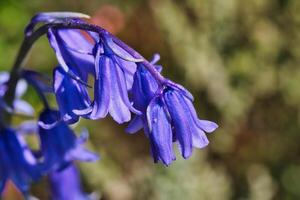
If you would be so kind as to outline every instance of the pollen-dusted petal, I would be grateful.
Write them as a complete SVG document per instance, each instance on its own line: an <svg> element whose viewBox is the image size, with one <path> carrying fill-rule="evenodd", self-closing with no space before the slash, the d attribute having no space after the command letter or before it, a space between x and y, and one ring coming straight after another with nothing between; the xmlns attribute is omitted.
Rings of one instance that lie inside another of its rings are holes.
<svg viewBox="0 0 300 200"><path fill-rule="evenodd" d="M110 64L111 68L110 80L110 97L109 112L110 114L116 122L120 124L129 121L131 117L131 114L128 107L125 103L124 100L124 96L123 92L127 92L126 85L124 79L124 75L119 67L113 63L111 59L109 59Z"/></svg>
<svg viewBox="0 0 300 200"><path fill-rule="evenodd" d="M111 66L111 62L109 58L105 56L102 56L99 58L96 57L95 66L96 70L95 71L99 73L98 78L95 79L94 93L94 97L93 110L90 115L90 119L95 119L104 118L107 114L109 110L110 98L111 93L110 89L111 81L112 83L111 76L111 68L115 66ZM114 84L116 84L115 81Z"/></svg>
<svg viewBox="0 0 300 200"><path fill-rule="evenodd" d="M172 124L174 127L174 131L181 147L182 155L185 159L191 156L193 148L192 145L192 139L191 120L188 114L184 108L177 95L175 91L176 90L169 89L171 90L166 91L164 95L164 97L170 116L172 120Z"/></svg>
<svg viewBox="0 0 300 200"><path fill-rule="evenodd" d="M168 166L175 158L173 151L172 144L172 131L171 126L164 108L159 98L155 98L149 105L148 109L147 110L147 119L150 129L149 137L150 139L152 150L153 155L154 153L154 160L158 160L157 159L161 160L164 164Z"/></svg>

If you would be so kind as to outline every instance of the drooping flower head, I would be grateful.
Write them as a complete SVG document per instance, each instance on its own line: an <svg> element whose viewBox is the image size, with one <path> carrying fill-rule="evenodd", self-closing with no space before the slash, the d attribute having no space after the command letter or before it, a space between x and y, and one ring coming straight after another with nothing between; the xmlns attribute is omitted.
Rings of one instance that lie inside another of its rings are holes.
<svg viewBox="0 0 300 200"><path fill-rule="evenodd" d="M173 142L177 142L183 158L187 158L191 156L194 147L199 148L203 148L209 143L205 132L213 132L218 126L213 122L198 119L196 112L192 103L193 99L192 95L183 87L168 80L159 86L156 81L148 71L140 65L135 76L135 81L133 85L133 102L139 109L143 111L144 115L135 117L127 129L128 132L133 133L140 129L143 125L146 135L150 138L151 150L155 162L162 161L165 165L169 165L175 158L173 147Z"/></svg>
<svg viewBox="0 0 300 200"><path fill-rule="evenodd" d="M133 81L133 76L136 70L136 62L141 62L142 58L136 58L119 45L113 41L113 36L104 31L97 35L86 32L93 37L94 42L89 42L85 36L78 30L62 30L50 29L48 35L51 46L55 50L57 58L61 67L60 74L64 73L65 80L69 80L73 79L75 81L67 81L71 88L81 87L81 91L86 94L86 84L89 74L94 77L94 99L90 107L84 106L78 107L72 104L67 107L69 107L67 113L73 115L73 119L68 121L77 121L74 115L81 116L92 119L104 118L109 112L115 121L121 123L129 121L131 117L130 111L136 113L140 113L131 104L127 93L131 89ZM68 90L65 90L64 96L60 96L60 91L56 90L55 92L58 102L60 108L66 107L66 103L74 94ZM80 101L90 102L90 98L83 94ZM54 76L54 85L60 84L58 76Z"/></svg>

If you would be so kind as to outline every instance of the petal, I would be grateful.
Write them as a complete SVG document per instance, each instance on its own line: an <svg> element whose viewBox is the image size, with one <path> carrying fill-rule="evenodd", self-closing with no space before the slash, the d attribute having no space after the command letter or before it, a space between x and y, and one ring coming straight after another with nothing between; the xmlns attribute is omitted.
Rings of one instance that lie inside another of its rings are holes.
<svg viewBox="0 0 300 200"><path fill-rule="evenodd" d="M205 133L201 127L199 127L198 123L194 119L193 113L192 113L190 108L187 104L192 102L183 95L179 95L181 94L176 92L176 96L177 96L181 104L183 109L184 109L186 114L189 118L190 122L190 129L192 133L192 138L193 146L199 148L203 148L208 145L209 142Z"/></svg>
<svg viewBox="0 0 300 200"><path fill-rule="evenodd" d="M125 104L129 109L129 110L138 115L139 115L143 114L138 110L134 108L132 104L129 100L129 99L126 86L124 70L123 72L122 68L116 63L114 63L116 68L116 72L117 77L115 77L119 80L118 83L119 88L121 97Z"/></svg>
<svg viewBox="0 0 300 200"><path fill-rule="evenodd" d="M124 75L123 75L121 70L118 66L113 63L111 59L109 59L110 66L111 70L110 79L110 97L109 112L110 114L116 122L120 124L129 121L131 117L131 114L129 110L128 105L125 104L124 99L128 95L124 95L124 92L128 93L127 92L126 85L124 79Z"/></svg>
<svg viewBox="0 0 300 200"><path fill-rule="evenodd" d="M59 30L48 29L48 38L51 46L54 50L59 63L62 68L66 72L74 79L79 81L83 84L87 83L88 73L93 73L94 67L94 59L93 55L89 55L80 53L73 51L68 48L70 46L74 46L74 49L80 49L80 46L88 46L88 42L86 40L83 36L79 37L80 34L75 34L79 30ZM94 47L90 44L91 49ZM65 41L66 38L69 41ZM61 37L64 36L64 38Z"/></svg>
<svg viewBox="0 0 300 200"><path fill-rule="evenodd" d="M152 59L151 59L150 63L154 65L155 64L160 60L160 56L157 52L156 54L154 54Z"/></svg>
<svg viewBox="0 0 300 200"><path fill-rule="evenodd" d="M202 130L203 130L208 133L210 133L214 131L218 128L218 125L215 123L211 121L205 120L199 120L198 122L200 125Z"/></svg>
<svg viewBox="0 0 300 200"><path fill-rule="evenodd" d="M100 58L100 53L98 49L98 53L96 57L95 66L96 70L95 70L98 75L99 72L98 78L96 77L94 89L94 95L93 110L90 115L89 117L92 119L96 119L103 118L107 115L109 109L110 99L110 84L112 81L110 78L111 70L111 66L110 59L105 56L101 56Z"/></svg>
<svg viewBox="0 0 300 200"><path fill-rule="evenodd" d="M167 80L167 85L169 85L172 89L176 89L177 90L183 94L189 99L192 101L194 100L194 98L192 94L186 89L181 85L173 82L171 80Z"/></svg>
<svg viewBox="0 0 300 200"><path fill-rule="evenodd" d="M99 155L88 150L83 147L79 146L73 149L68 152L65 158L65 160L71 161L73 160L77 160L85 162L93 162L99 160Z"/></svg>
<svg viewBox="0 0 300 200"><path fill-rule="evenodd" d="M137 66L136 63L132 62L126 61L116 56L114 56L115 61L122 69L124 71L125 77L127 88L127 90L130 90L132 87L134 74L136 71Z"/></svg>
<svg viewBox="0 0 300 200"><path fill-rule="evenodd" d="M7 72L0 72L0 85L4 84L5 83L9 80L9 73Z"/></svg>
<svg viewBox="0 0 300 200"><path fill-rule="evenodd" d="M173 152L172 143L172 132L171 125L168 119L167 115L159 98L155 98L150 104L147 110L147 120L149 125L150 133L149 135L152 148L152 152L154 155L154 159L155 161L158 157L167 167L175 158L175 156Z"/></svg>
<svg viewBox="0 0 300 200"><path fill-rule="evenodd" d="M57 169L62 166L66 162L64 159L68 152L72 150L76 145L76 136L72 130L68 126L65 122L59 121L60 117L59 111L51 110L44 110L40 116L39 121L45 124L56 124L49 129L45 128L39 124L39 134L41 143L41 147L44 158L43 167L46 169L53 169L51 168Z"/></svg>
<svg viewBox="0 0 300 200"><path fill-rule="evenodd" d="M25 93L27 89L27 84L25 80L19 80L16 87L16 91L15 94L16 98L20 98Z"/></svg>
<svg viewBox="0 0 300 200"><path fill-rule="evenodd" d="M69 123L74 123L78 121L79 120L79 116L74 113L73 110L83 110L89 107L91 103L86 87L70 77L69 76L61 67L57 67L56 69L55 67L53 74L54 74L53 83L54 90L58 106L62 116L64 116L64 120Z"/></svg>
<svg viewBox="0 0 300 200"><path fill-rule="evenodd" d="M199 120L195 109L191 101L185 97L183 97L183 100L186 106L188 106L189 110L196 125L201 129L206 132L210 133L214 131L219 126L215 123L207 120Z"/></svg>
<svg viewBox="0 0 300 200"><path fill-rule="evenodd" d="M15 99L13 103L14 111L15 112L21 114L27 115L29 116L33 116L35 111L34 110L32 106L30 104L23 100L19 99Z"/></svg>
<svg viewBox="0 0 300 200"><path fill-rule="evenodd" d="M48 30L48 34L47 34L49 42L51 46L54 50L59 63L64 70L64 71L68 72L69 70L69 68L66 63L63 56L60 48L56 37L54 33L54 29L53 31L51 28Z"/></svg>
<svg viewBox="0 0 300 200"><path fill-rule="evenodd" d="M157 82L155 80L152 76L145 68L143 65L138 65L137 71L136 72L134 76L134 81L132 89L132 98L134 102L134 106L138 109L142 111L145 111L149 103L153 97L158 88Z"/></svg>
<svg viewBox="0 0 300 200"><path fill-rule="evenodd" d="M69 49L74 51L81 52L80 54L82 54L82 59L87 59L86 56L86 54L92 55L94 45L93 43L88 41L84 35L78 30L70 29L62 29L57 31L57 33L61 40L65 46L65 48Z"/></svg>
<svg viewBox="0 0 300 200"><path fill-rule="evenodd" d="M165 92L164 97L166 103L172 120L172 125L173 123L175 133L180 145L181 145L182 155L185 159L191 156L193 147L192 140L191 119L189 115L184 108L184 106L180 101L175 91L173 90L167 90L169 91Z"/></svg>
<svg viewBox="0 0 300 200"><path fill-rule="evenodd" d="M136 115L131 121L126 129L126 132L131 134L135 133L141 129L143 128L143 124L142 117L138 115Z"/></svg>

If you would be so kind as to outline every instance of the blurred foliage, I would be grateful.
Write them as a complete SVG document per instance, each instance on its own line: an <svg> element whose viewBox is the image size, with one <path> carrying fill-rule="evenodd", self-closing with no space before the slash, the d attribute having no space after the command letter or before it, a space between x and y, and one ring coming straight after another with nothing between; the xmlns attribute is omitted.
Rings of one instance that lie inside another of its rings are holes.
<svg viewBox="0 0 300 200"><path fill-rule="evenodd" d="M300 146L300 71L299 67L300 51L300 0L184 0L102 0L48 0L44 1L34 0L0 0L0 70L9 69L22 39L24 26L35 13L42 11L77 11L90 14L93 22L98 23L114 33L148 58L158 51L162 55L163 73L168 77L182 84L191 90L195 97L195 104L201 118L217 121L220 127L214 134L209 135L210 143L208 148L201 150L195 150L191 159L183 160L178 156L177 161L169 167L153 164L150 155L148 142L142 132L135 135L127 135L123 132L126 125L118 126L109 119L94 122L82 121L81 126L87 126L91 133L90 146L101 154L101 162L80 164L86 191L98 191L104 199L155 199L159 200L178 199L249 199L257 200L280 199L300 199ZM55 57L44 37L35 46L28 61L28 67L49 73L56 62ZM33 187L32 192L43 200L47 197L46 181L42 181ZM26 98L36 105L38 100L31 90Z"/></svg>

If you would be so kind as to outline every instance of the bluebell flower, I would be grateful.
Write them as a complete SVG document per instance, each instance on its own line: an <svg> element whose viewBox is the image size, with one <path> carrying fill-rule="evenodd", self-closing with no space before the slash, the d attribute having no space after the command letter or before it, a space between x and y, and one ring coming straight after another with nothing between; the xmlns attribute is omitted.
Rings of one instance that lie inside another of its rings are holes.
<svg viewBox="0 0 300 200"><path fill-rule="evenodd" d="M213 122L198 119L198 117L192 103L193 99L192 95L183 87L170 81L166 81L162 86L159 86L156 81L143 65L139 65L135 76L132 91L133 102L135 107L143 112L143 115L138 115L132 120L127 129L127 132L134 133L143 127L147 137L150 139L151 151L155 162L162 161L165 165L169 165L175 158L173 150L173 142L178 142L181 153L184 158L190 157L192 153L193 147L202 148L208 144L208 140L204 132L213 132L218 126Z"/></svg>
<svg viewBox="0 0 300 200"><path fill-rule="evenodd" d="M46 109L40 114L39 123L39 135L41 144L41 148L42 154L44 158L44 169L58 169L64 166L69 164L71 160L94 161L98 159L98 155L95 154L87 150L83 145L86 141L88 137L88 133L84 132L77 138L73 131L69 127L61 118L60 112L55 110Z"/></svg>
<svg viewBox="0 0 300 200"><path fill-rule="evenodd" d="M109 113L116 122L121 123L129 121L131 117L130 111L139 114L141 113L133 107L128 96L128 91L131 89L133 81L133 76L136 70L136 62L141 62L143 59L136 58L120 46L113 41L113 36L106 32L104 32L99 37L99 41L96 45L95 52L95 73L94 96L94 100L92 106L92 110L89 114L89 119L95 119L104 118Z"/></svg>
<svg viewBox="0 0 300 200"><path fill-rule="evenodd" d="M82 191L80 177L78 170L74 164L70 164L70 165L63 169L50 172L48 176L49 181L50 183L52 200L91 200L95 199L93 197L86 194Z"/></svg>
<svg viewBox="0 0 300 200"><path fill-rule="evenodd" d="M38 179L41 175L41 171L39 166L34 156L27 146L25 142L21 137L15 130L8 128L4 128L0 130L0 195L4 188L6 181L10 179L24 195L27 193L31 182Z"/></svg>
<svg viewBox="0 0 300 200"><path fill-rule="evenodd" d="M50 43L56 53L59 63L64 71L66 72L65 77L69 76L69 79L74 79L80 82L87 82L88 74L92 74L95 80L94 89L94 99L92 105L86 108L87 109L74 107L70 104L68 115L72 112L73 118L75 118L74 114L81 116L83 115L91 119L96 119L103 118L109 113L117 123L122 123L130 120L131 115L130 112L139 113L131 104L129 100L127 91L131 89L133 81L133 76L136 70L136 62L143 61L134 57L124 49L119 46L113 41L112 36L107 33L100 34L97 38L93 33L93 39L98 42L94 44L90 42L77 30L60 30L50 29L48 35ZM66 90L65 95L61 100L65 100L72 97L73 94L68 90ZM89 102L89 97L84 95L80 101ZM58 103L60 108L66 107L66 104L59 100ZM74 88L78 86L77 82L70 83L74 86L69 86ZM60 94L55 90L56 96ZM53 82L58 82L55 77Z"/></svg>
<svg viewBox="0 0 300 200"><path fill-rule="evenodd" d="M54 69L53 76L53 84L54 92L56 97L57 103L59 106L59 110L64 121L68 123L74 123L78 121L79 119L79 115L74 113L77 109L77 111L84 110L91 107L90 106L91 103L86 86L83 85L77 81L71 78L61 67L58 67Z"/></svg>
<svg viewBox="0 0 300 200"><path fill-rule="evenodd" d="M180 86L176 84L167 84L162 90L157 93L151 101L147 109L147 121L150 134L150 139L155 162L156 161L161 160L165 165L169 165L174 158L174 155L172 149L172 141L178 141L179 146L182 156L186 159L192 155L193 147L200 148L206 147L209 142L205 133L206 132L211 133L218 127L216 123L209 121L199 119L192 103L192 99L188 92Z"/></svg>
<svg viewBox="0 0 300 200"><path fill-rule="evenodd" d="M144 124L147 122L146 117L146 110L150 102L158 89L158 85L157 82L145 67L143 64L139 63L136 72L134 76L134 80L131 92L132 94L133 106L137 109L143 113L140 115L135 115L135 116L128 126L126 130L129 133L134 133L141 129L144 125L146 134L148 137L148 132L149 132L146 125ZM159 59L159 55L157 53L152 60L151 62L155 67L158 72L161 72L162 68L162 67L158 65L154 65Z"/></svg>

